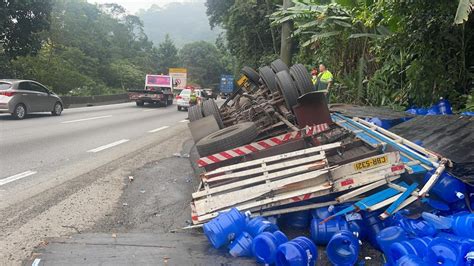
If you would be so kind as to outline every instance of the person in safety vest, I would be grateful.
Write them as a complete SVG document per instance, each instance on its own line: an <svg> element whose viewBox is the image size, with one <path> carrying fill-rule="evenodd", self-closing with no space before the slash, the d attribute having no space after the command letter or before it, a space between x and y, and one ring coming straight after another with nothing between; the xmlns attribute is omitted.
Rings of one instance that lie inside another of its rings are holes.
<svg viewBox="0 0 474 266"><path fill-rule="evenodd" d="M190 106L196 105L198 103L198 99L196 94L195 89L194 87L189 87L191 91L190 95L190 99L189 102Z"/></svg>
<svg viewBox="0 0 474 266"><path fill-rule="evenodd" d="M328 70L324 64L320 64L319 67L319 72L317 81L316 90L326 90L327 92L325 93L327 102L328 104L330 101L330 93L331 87L333 83L333 77L332 73Z"/></svg>
<svg viewBox="0 0 474 266"><path fill-rule="evenodd" d="M324 64L320 64L319 67L318 83L318 89L320 90L324 90L329 89L333 82L333 77L332 73L328 70Z"/></svg>
<svg viewBox="0 0 474 266"><path fill-rule="evenodd" d="M311 72L312 80L313 85L316 86L318 79L318 72L316 68L313 68Z"/></svg>

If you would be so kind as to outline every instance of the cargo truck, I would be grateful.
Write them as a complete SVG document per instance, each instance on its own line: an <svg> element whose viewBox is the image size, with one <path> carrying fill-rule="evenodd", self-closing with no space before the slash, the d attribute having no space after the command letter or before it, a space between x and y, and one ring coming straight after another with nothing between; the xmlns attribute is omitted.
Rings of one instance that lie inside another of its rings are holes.
<svg viewBox="0 0 474 266"><path fill-rule="evenodd" d="M168 75L152 75L148 74L150 75L146 75L145 82L145 86L143 90L129 90L128 94L131 101L135 101L137 106L144 106L145 103L154 104L158 104L165 107L173 104L173 100L172 83L173 85L172 77Z"/></svg>

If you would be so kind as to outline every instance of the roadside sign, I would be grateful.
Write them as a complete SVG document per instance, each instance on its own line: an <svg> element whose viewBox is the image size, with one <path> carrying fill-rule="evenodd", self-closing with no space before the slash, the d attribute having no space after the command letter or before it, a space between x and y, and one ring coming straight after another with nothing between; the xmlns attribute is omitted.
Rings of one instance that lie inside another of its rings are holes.
<svg viewBox="0 0 474 266"><path fill-rule="evenodd" d="M176 89L180 90L184 89L187 85L187 69L185 68L170 68L169 70L169 74L173 79L173 88Z"/></svg>

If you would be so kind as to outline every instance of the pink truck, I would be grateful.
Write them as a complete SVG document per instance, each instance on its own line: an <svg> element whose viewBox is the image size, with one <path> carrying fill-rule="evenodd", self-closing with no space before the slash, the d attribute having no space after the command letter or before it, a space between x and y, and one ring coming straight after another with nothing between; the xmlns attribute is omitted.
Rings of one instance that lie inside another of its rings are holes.
<svg viewBox="0 0 474 266"><path fill-rule="evenodd" d="M135 101L137 106L142 106L146 103L153 104L158 104L165 107L173 104L172 77L167 75L152 75L148 74L150 75L146 75L145 86L143 90L129 90L128 96L131 101Z"/></svg>

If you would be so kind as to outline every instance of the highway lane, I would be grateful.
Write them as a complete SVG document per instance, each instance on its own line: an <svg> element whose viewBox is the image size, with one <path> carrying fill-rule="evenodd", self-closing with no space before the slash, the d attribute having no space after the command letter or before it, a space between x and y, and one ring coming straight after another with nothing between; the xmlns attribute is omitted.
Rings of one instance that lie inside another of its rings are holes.
<svg viewBox="0 0 474 266"><path fill-rule="evenodd" d="M33 115L25 120L13 120L9 115L0 115L0 209L25 199L35 194L44 192L48 189L126 155L138 151L142 148L151 145L174 135L173 131L180 125L179 130L187 129L183 125L187 116L187 112L178 112L175 105L164 108L152 107L138 107L133 103L102 106L71 109L66 109L60 117L53 117L48 114Z"/></svg>

